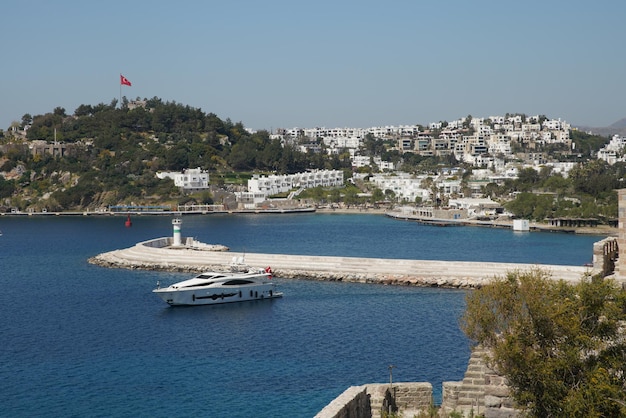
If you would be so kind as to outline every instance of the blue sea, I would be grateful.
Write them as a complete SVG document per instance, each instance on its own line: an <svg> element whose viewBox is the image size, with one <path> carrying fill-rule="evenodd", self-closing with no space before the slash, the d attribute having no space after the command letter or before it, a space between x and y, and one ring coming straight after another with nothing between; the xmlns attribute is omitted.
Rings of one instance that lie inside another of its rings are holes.
<svg viewBox="0 0 626 418"><path fill-rule="evenodd" d="M441 399L441 382L461 380L468 364L470 344L457 326L464 307L465 291L286 279L275 279L285 296L281 299L209 307L171 308L150 293L157 281L167 284L187 278L189 274L109 269L88 264L87 259L102 252L128 247L140 241L172 234L171 216L134 216L132 228L124 228L125 217L5 217L0 217L1 358L0 415L15 417L311 417L351 385L389 382L389 365L393 365L393 381L424 381L432 383L437 403ZM254 252L424 259L493 261L580 265L591 261L593 243L604 237L549 233L516 233L510 230L469 227L438 227L387 218L381 215L313 214L255 215L183 216L182 233L204 242L225 245L236 253Z"/></svg>

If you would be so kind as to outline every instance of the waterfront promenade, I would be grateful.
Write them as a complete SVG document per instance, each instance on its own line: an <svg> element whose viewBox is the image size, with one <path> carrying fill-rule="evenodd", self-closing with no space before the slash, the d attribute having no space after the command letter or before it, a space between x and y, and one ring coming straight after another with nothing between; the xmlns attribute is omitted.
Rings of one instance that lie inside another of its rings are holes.
<svg viewBox="0 0 626 418"><path fill-rule="evenodd" d="M554 279L561 279L572 282L580 280L585 274L594 273L591 267L579 266L547 265L507 263L394 259L274 254L246 253L245 260L247 265L255 267L271 267L278 278L297 278L317 280L456 288L477 288L496 277L500 277L511 271L525 271L536 268L549 271ZM106 267L189 272L197 272L209 270L227 270L234 258L242 257L244 254L229 251L224 247L199 243L188 239L182 241L188 244L177 247L171 246L172 238L164 237L139 243L134 246L97 255L89 260L90 263Z"/></svg>

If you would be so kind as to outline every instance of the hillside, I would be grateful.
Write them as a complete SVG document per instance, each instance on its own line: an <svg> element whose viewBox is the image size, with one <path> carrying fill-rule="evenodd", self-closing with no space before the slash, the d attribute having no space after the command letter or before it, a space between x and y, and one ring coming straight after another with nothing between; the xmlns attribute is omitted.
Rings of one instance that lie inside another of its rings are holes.
<svg viewBox="0 0 626 418"><path fill-rule="evenodd" d="M590 132L597 135L604 136L611 136L615 135L626 136L626 118L623 118L606 127L596 127L580 126L576 126L576 128L582 131L586 132Z"/></svg>
<svg viewBox="0 0 626 418"><path fill-rule="evenodd" d="M156 179L157 171L180 171L184 169L199 167L210 172L212 181L216 186L244 184L253 172L265 173L278 172L288 174L319 168L350 169L350 160L344 156L302 153L296 143L283 143L278 139L271 139L268 131L250 132L243 124L221 119L214 114L173 102L164 102L157 98L131 102L124 100L119 107L116 99L110 104L80 105L71 116L62 108L56 108L50 113L35 116L23 115L21 130L6 132L0 140L0 198L5 211L9 208L55 211L66 210L99 209L122 204L142 204L213 203L213 194L208 193L198 196L185 196L168 180Z"/></svg>
<svg viewBox="0 0 626 418"><path fill-rule="evenodd" d="M244 191L247 180L254 174L292 174L318 169L343 170L346 181L356 173L367 175L379 172L375 165L353 166L351 152L369 161L377 158L393 164L394 169L409 173L415 178L425 175L430 185L415 184L424 190L438 187L433 180L460 182L458 188L465 197L478 192L507 201L516 196L520 203L515 209L526 216L541 219L546 216L601 216L605 219L613 218L617 207L611 199L624 176L623 165L610 166L591 157L607 142L607 138L574 130L568 132L576 153L563 144L526 143L518 140L513 145L516 152L508 154L506 161L519 165L531 162L539 153L544 161L583 162L590 165L589 170L577 169L577 176L550 179L550 167L521 170L519 179L487 184L483 190L471 190L468 181L475 166L456 159L454 154L419 153L416 149L401 150L398 144L399 137L366 135L358 148L335 148L332 153L322 138L293 135L277 136L266 131L250 132L245 126L189 106L154 98L129 102L79 106L71 116L58 106L52 112L37 116L23 115L21 128L0 134L0 211L25 211L104 210L113 205L230 204L233 191ZM344 188L329 191L320 186L299 196L318 202L375 203L386 200L401 203L414 203L418 197L401 198L391 189L361 179L347 182ZM157 179L157 172L182 170L197 167L210 173L211 191L185 195L170 179ZM554 193L564 202L553 202L515 193L535 191ZM445 167L457 167L464 178L444 178ZM472 135L470 127L461 127L459 135ZM437 137L434 132L419 132L432 139L433 145ZM565 201L564 197L572 197L577 204ZM414 138L409 138L409 143L417 143ZM538 206L528 212L527 207Z"/></svg>

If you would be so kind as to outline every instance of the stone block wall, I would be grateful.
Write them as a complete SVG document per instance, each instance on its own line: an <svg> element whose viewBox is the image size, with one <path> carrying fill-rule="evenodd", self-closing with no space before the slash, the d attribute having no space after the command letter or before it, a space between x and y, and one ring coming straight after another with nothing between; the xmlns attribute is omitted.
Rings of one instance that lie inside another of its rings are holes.
<svg viewBox="0 0 626 418"><path fill-rule="evenodd" d="M626 189L618 189L618 236L617 240L618 246L618 257L615 269L615 274L616 280L622 283L626 283Z"/></svg>
<svg viewBox="0 0 626 418"><path fill-rule="evenodd" d="M600 274L604 277L615 274L617 269L618 251L619 251L618 244L618 239L614 237L608 237L593 244L593 269L592 274ZM615 279L619 281L619 277Z"/></svg>
<svg viewBox="0 0 626 418"><path fill-rule="evenodd" d="M423 411L426 411L432 404L432 386L430 383L418 382L401 382L393 384L392 394L398 411L402 411L402 416L407 417L412 417Z"/></svg>
<svg viewBox="0 0 626 418"><path fill-rule="evenodd" d="M442 405L442 411L449 414L454 411L459 412L466 416L474 415L475 416L484 412L485 386L485 375L487 368L483 359L485 352L479 349L473 350L469 360L468 367L461 382L444 382L444 389L448 390L443 394Z"/></svg>
<svg viewBox="0 0 626 418"><path fill-rule="evenodd" d="M400 382L394 384L391 390L389 384L370 384L362 386L354 386L349 388L336 398L314 417L316 418L381 418L384 412L398 412L407 417L411 417L430 408L432 401L432 387L431 383Z"/></svg>
<svg viewBox="0 0 626 418"><path fill-rule="evenodd" d="M485 360L486 352L480 348L475 348L472 352L464 379L459 382L444 382L441 410L445 415L454 412L460 413L465 417L475 416L482 414L487 418L514 418L519 416L519 412L514 407L513 401L509 394L509 390L505 378L497 374L487 366Z"/></svg>
<svg viewBox="0 0 626 418"><path fill-rule="evenodd" d="M442 416L447 416L453 412L462 414L463 418L482 415L486 418L518 418L520 414L509 394L509 390L505 378L497 374L487 366L485 361L486 351L477 347L472 352L466 372L462 381L456 382L443 382L443 397L440 411ZM323 409L315 418L382 418L383 411L397 413L401 416L412 417L428 410L432 403L432 384L422 382L397 382L390 388L389 384L372 384L350 387Z"/></svg>
<svg viewBox="0 0 626 418"><path fill-rule="evenodd" d="M461 390L463 383L462 381L455 382L453 381L449 381L447 382L443 382L442 387L442 399L441 410L449 413L456 410L458 402L459 393Z"/></svg>
<svg viewBox="0 0 626 418"><path fill-rule="evenodd" d="M367 386L354 386L347 389L317 414L314 418L372 418L370 402L370 397L367 392Z"/></svg>
<svg viewBox="0 0 626 418"><path fill-rule="evenodd" d="M510 395L509 389L505 378L495 373L491 370L487 368L485 375L484 400L484 414L486 418L516 418L520 416L519 411L515 409L515 405Z"/></svg>

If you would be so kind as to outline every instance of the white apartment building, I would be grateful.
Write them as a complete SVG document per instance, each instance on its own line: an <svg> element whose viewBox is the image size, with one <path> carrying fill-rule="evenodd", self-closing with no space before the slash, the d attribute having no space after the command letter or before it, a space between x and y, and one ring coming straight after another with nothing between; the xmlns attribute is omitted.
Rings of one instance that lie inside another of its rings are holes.
<svg viewBox="0 0 626 418"><path fill-rule="evenodd" d="M605 161L609 164L612 165L618 162L624 161L624 151L626 148L626 137L622 137L618 135L614 135L611 139L610 142L598 151L597 158Z"/></svg>
<svg viewBox="0 0 626 418"><path fill-rule="evenodd" d="M170 178L174 180L175 186L183 189L183 191L200 191L209 189L209 173L201 168L194 169L186 169L182 172L157 172L156 174L157 178L161 179Z"/></svg>
<svg viewBox="0 0 626 418"><path fill-rule="evenodd" d="M428 125L429 129L434 130L438 129L442 129L443 125L443 123L441 122L433 122Z"/></svg>
<svg viewBox="0 0 626 418"><path fill-rule="evenodd" d="M351 149L355 149L362 145L362 138L356 136L336 137L330 136L326 136L321 139L325 145L332 150L338 150L346 148Z"/></svg>
<svg viewBox="0 0 626 418"><path fill-rule="evenodd" d="M248 182L248 192L256 195L261 194L268 196L287 192L295 188L312 188L320 186L323 187L340 187L344 184L343 171L339 170L317 170L315 171L286 175L274 175L266 176L254 175Z"/></svg>
<svg viewBox="0 0 626 418"><path fill-rule="evenodd" d="M438 190L447 196L452 195L461 195L461 180L457 179L442 179L436 181L435 184Z"/></svg>
<svg viewBox="0 0 626 418"><path fill-rule="evenodd" d="M387 190L392 190L398 200L405 200L413 203L417 197L425 201L430 199L430 190L424 189L420 186L422 182L427 176L414 176L408 173L401 172L397 172L392 174L375 174L370 178L370 182L374 184L384 192Z"/></svg>
<svg viewBox="0 0 626 418"><path fill-rule="evenodd" d="M488 152L493 155L499 154L508 155L512 154L511 141L511 137L505 134L493 134L488 137L487 144L488 148Z"/></svg>
<svg viewBox="0 0 626 418"><path fill-rule="evenodd" d="M460 119L449 122L447 128L452 129L461 129L463 126L464 121L465 123L465 119Z"/></svg>
<svg viewBox="0 0 626 418"><path fill-rule="evenodd" d="M352 167L357 168L369 166L373 168L377 168L382 171L383 170L393 170L394 166L393 162L382 161L381 157L372 157L367 156L355 155L352 158Z"/></svg>
<svg viewBox="0 0 626 418"><path fill-rule="evenodd" d="M372 157L369 156L355 155L351 158L352 162L352 167L357 168L365 167L367 166L371 166L372 164Z"/></svg>
<svg viewBox="0 0 626 418"><path fill-rule="evenodd" d="M571 169L575 167L578 163L574 162L549 162L544 165L551 167L552 167L552 173L555 174L560 174L565 178L567 178Z"/></svg>
<svg viewBox="0 0 626 418"><path fill-rule="evenodd" d="M569 131L571 127L569 123L563 121L562 122L560 118L558 119L545 120L542 124L544 128L552 131L563 130Z"/></svg>
<svg viewBox="0 0 626 418"><path fill-rule="evenodd" d="M489 116L488 119L489 119L495 124L504 124L505 122L505 117L503 116Z"/></svg>
<svg viewBox="0 0 626 418"><path fill-rule="evenodd" d="M332 138L351 137L355 137L361 139L367 134L367 130L362 128L333 128L317 127L315 128L305 129L301 130L303 135L307 136L312 139L321 138Z"/></svg>

